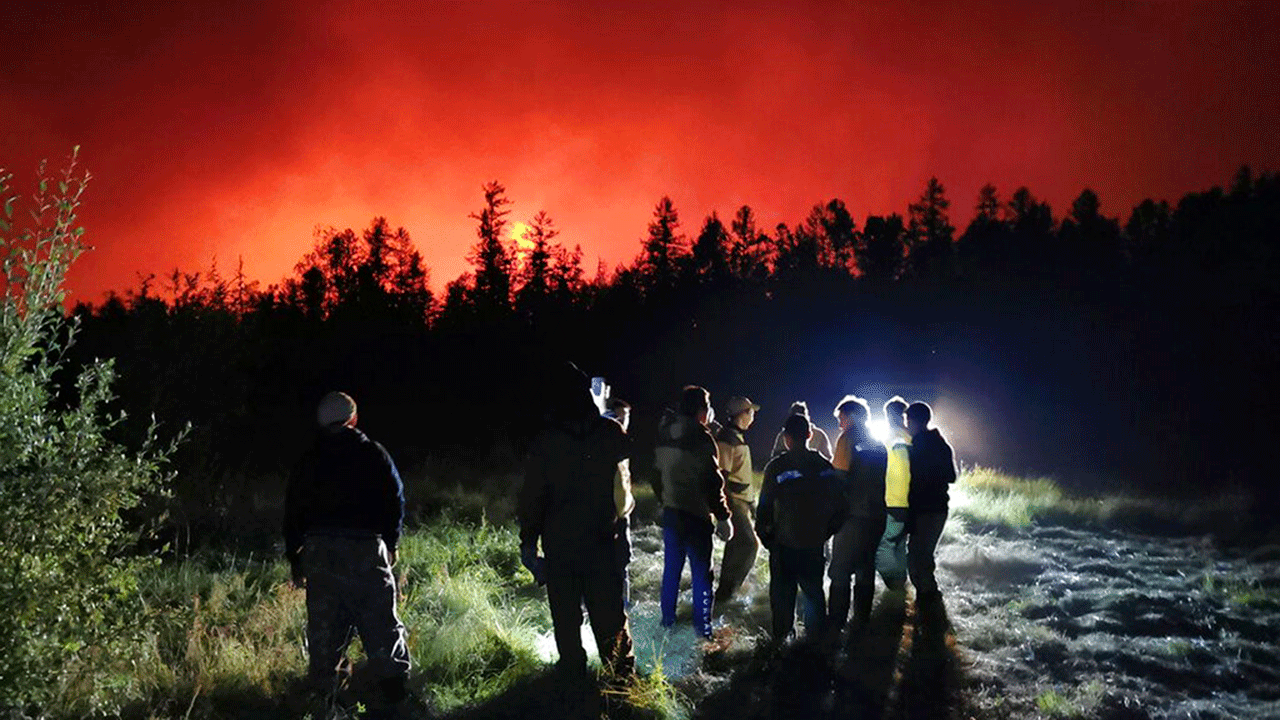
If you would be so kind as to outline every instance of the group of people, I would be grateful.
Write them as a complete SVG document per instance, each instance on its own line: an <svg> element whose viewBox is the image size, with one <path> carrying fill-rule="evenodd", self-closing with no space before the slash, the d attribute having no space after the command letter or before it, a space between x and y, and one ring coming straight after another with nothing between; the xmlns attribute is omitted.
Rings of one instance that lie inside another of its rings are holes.
<svg viewBox="0 0 1280 720"><path fill-rule="evenodd" d="M921 607L937 606L941 599L934 573L934 553L946 520L950 485L957 477L952 449L937 429L930 427L932 411L928 404L894 397L883 408L889 436L881 443L869 431L870 410L865 400L847 395L832 412L841 430L833 449L826 432L811 422L806 403L796 402L775 441L774 453L757 485L745 436L760 407L745 397L732 397L726 405L726 423L713 423L709 393L699 386L685 387L676 416L663 420L655 456L659 478L654 482L662 507L664 566L661 601L663 626L673 625L681 575L687 560L692 575L694 629L704 638L712 639L714 608L731 600L750 573L761 543L769 552L772 639L779 644L792 635L798 591L802 595L805 632L837 634L850 622L865 625L871 614L877 569L890 592L903 592L909 577ZM719 584L712 595L711 551L713 534L725 541ZM823 590L824 569L831 580L829 597Z"/></svg>
<svg viewBox="0 0 1280 720"><path fill-rule="evenodd" d="M850 622L866 624L871 612L877 571L890 592L903 592L910 578L919 605L940 604L932 557L947 517L948 485L957 478L952 449L931 422L931 407L894 398L883 406L890 435L883 443L869 434L867 402L848 395L833 410L841 430L835 444L810 420L806 404L794 403L758 482L746 437L761 406L739 395L725 403L725 423L715 423L709 392L689 385L660 423L655 451L654 489L661 506L664 562L660 603L662 626L674 626L684 566L691 567L694 630L711 641L715 608L730 602L752 572L761 544L769 551L772 640L780 644L792 635L799 592L806 634L836 635ZM543 429L530 448L518 500L521 562L547 592L562 673L585 678L587 658L579 636L585 607L605 671L611 676L625 678L635 671L629 622L630 516L635 505L630 473L629 404L609 397L607 387L569 365L548 381L553 388ZM410 662L404 627L397 615L394 567L403 518L403 484L388 452L357 429L356 404L348 395L329 393L318 406L319 439L294 470L286 494L285 549L295 584L307 588L309 675L318 686L330 686L353 630L359 633L379 686L379 701L389 708L403 700ZM713 589L712 552L714 536L725 542L718 586ZM824 570L831 580L829 597L823 591Z"/></svg>

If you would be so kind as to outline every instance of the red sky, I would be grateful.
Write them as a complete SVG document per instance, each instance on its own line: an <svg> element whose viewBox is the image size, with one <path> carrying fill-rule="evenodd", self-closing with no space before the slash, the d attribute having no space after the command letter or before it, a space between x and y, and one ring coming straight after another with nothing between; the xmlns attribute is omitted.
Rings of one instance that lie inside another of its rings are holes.
<svg viewBox="0 0 1280 720"><path fill-rule="evenodd" d="M597 257L614 264L633 258L657 198L670 193L690 235L712 209L727 217L744 202L757 210L765 226L799 221L816 202L842 197L860 221L869 213L903 212L932 173L942 180L953 203L953 225L967 225L979 186L993 181L1005 197L1024 183L1060 211L1087 185L1101 194L1104 213L1124 217L1142 197L1166 198L1228 182L1239 164L1280 171L1280 3L1191 2L644 3L564 2L334 2L311 0L191 0L179 3L6 3L0 11L0 164L29 179L39 158L60 159L77 143L94 176L82 216L95 249L72 272L73 298L97 302L106 290L135 287L138 273L204 269L215 255L225 272L243 255L248 273L268 283L278 281L311 246L316 226L365 228L376 214L408 229L430 264L436 287L464 271L483 183L496 178L508 186L515 221L547 209L570 244L582 244L591 274Z"/></svg>

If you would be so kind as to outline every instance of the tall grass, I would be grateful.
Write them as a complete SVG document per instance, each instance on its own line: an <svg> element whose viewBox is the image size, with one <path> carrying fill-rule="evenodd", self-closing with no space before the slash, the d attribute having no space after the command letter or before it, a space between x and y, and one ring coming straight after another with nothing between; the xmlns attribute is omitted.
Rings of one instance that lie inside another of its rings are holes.
<svg viewBox="0 0 1280 720"><path fill-rule="evenodd" d="M150 568L140 580L141 603L135 620L146 629L141 639L95 648L84 663L64 669L56 704L46 709L50 717L199 718L274 717L285 711L292 697L300 694L300 678L305 674L305 593L288 583L287 565L276 558L250 557L230 558L209 554ZM551 623L545 597L519 563L517 535L513 527L444 518L404 535L399 549L400 615L406 627L413 666L409 687L444 710L484 701L546 668ZM662 677L640 679L626 695L627 702L660 717L674 717L682 711ZM358 641L351 654L360 657Z"/></svg>
<svg viewBox="0 0 1280 720"><path fill-rule="evenodd" d="M1113 528L1157 534L1212 533L1230 535L1240 529L1237 519L1248 500L1243 493L1225 491L1199 498L1193 502L1171 498L1142 497L1118 492L1090 495L1068 493L1053 478L1016 476L997 469L976 466L964 469L952 492L951 510L953 515L971 523L1023 528L1038 524L1051 523Z"/></svg>

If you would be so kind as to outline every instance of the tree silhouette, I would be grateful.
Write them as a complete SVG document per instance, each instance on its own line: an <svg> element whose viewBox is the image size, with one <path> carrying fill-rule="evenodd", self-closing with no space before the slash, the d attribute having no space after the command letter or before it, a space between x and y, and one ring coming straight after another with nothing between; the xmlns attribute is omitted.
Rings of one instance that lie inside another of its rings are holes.
<svg viewBox="0 0 1280 720"><path fill-rule="evenodd" d="M678 214L669 196L663 196L655 206L652 220L649 222L648 232L643 244L643 253L638 263L638 268L647 290L668 289L674 286L678 275L681 262L687 253L684 236L677 233L680 226Z"/></svg>
<svg viewBox="0 0 1280 720"><path fill-rule="evenodd" d="M528 319L537 315L545 304L551 292L551 267L553 259L553 251L552 242L559 233L549 215L544 211L539 211L524 231L522 239L530 245L521 265L519 276L519 287L515 298L517 310Z"/></svg>
<svg viewBox="0 0 1280 720"><path fill-rule="evenodd" d="M906 249L906 229L903 218L895 213L887 217L877 216L868 216L862 232L857 254L857 266L861 276L868 281L881 284L897 279L902 271Z"/></svg>
<svg viewBox="0 0 1280 720"><path fill-rule="evenodd" d="M481 211L468 215L477 221L476 233L478 240L467 257L474 268L474 279L471 289L471 300L481 312L490 313L502 311L510 307L512 297L515 256L514 247L504 238L511 201L505 196L506 188L496 180L483 185L485 204Z"/></svg>
<svg viewBox="0 0 1280 720"><path fill-rule="evenodd" d="M733 274L738 278L751 281L763 281L770 271L771 255L771 240L767 234L758 230L753 210L748 205L742 205L736 213L731 224L731 232L730 263Z"/></svg>
<svg viewBox="0 0 1280 720"><path fill-rule="evenodd" d="M730 276L729 237L728 232L714 211L706 219L692 247L690 258L693 277L699 282L715 285L721 284Z"/></svg>
<svg viewBox="0 0 1280 720"><path fill-rule="evenodd" d="M1053 233L1054 223L1050 206L1036 198L1027 187L1022 186L1015 191L1009 202L1008 207L1013 236L1010 243L1011 254L1014 265L1023 270L1034 268L1044 269L1052 267L1057 258L1056 245Z"/></svg>
<svg viewBox="0 0 1280 720"><path fill-rule="evenodd" d="M1079 272L1086 272L1093 276L1109 276L1119 269L1121 261L1120 231L1116 220L1102 216L1100 209L1100 200L1095 192L1087 188L1073 201L1071 210L1059 229L1059 241L1064 253L1064 260Z"/></svg>
<svg viewBox="0 0 1280 720"><path fill-rule="evenodd" d="M950 223L947 212L950 203L945 196L945 189L936 177L931 177L918 201L909 205L908 240L908 261L910 272L917 277L945 278L953 275L955 270L955 251L953 242L954 228Z"/></svg>
<svg viewBox="0 0 1280 720"><path fill-rule="evenodd" d="M1010 261L1011 230L1006 218L1006 209L1001 203L995 186L989 183L981 187L975 209L975 216L960 238L958 245L958 252L963 260L971 266L995 268L1006 268Z"/></svg>

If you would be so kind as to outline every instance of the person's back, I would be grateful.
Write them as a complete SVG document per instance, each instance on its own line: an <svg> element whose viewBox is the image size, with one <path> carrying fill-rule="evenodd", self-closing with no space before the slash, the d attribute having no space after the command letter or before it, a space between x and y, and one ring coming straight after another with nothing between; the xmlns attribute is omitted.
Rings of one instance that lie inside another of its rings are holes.
<svg viewBox="0 0 1280 720"><path fill-rule="evenodd" d="M782 643L792 632L797 588L803 592L806 631L811 634L819 632L826 620L826 602L823 590L824 548L826 542L844 523L848 511L839 474L825 458L805 447L812 430L808 418L792 414L784 425L786 452L774 458L766 465L756 521L757 534L770 553L770 597L773 642Z"/></svg>
<svg viewBox="0 0 1280 720"><path fill-rule="evenodd" d="M868 517L884 514L886 508L885 499L885 483L888 460L888 451L884 446L877 443L870 443L856 449L852 455L852 465L848 471L847 492L851 516Z"/></svg>
<svg viewBox="0 0 1280 720"><path fill-rule="evenodd" d="M946 512L949 502L949 485L955 481L957 476L952 448L935 427L918 433L913 437L909 452L911 480L909 505L914 513Z"/></svg>
<svg viewBox="0 0 1280 720"><path fill-rule="evenodd" d="M675 416L660 426L655 453L655 465L659 475L659 494L663 507L679 510L702 518L728 518L729 512L725 496L723 479L718 470L716 443L708 429L692 417L682 414Z"/></svg>
<svg viewBox="0 0 1280 720"><path fill-rule="evenodd" d="M596 416L555 423L538 437L531 448L525 483L520 496L521 525L541 535L543 548L549 563L589 564L612 556L617 512L615 497L615 479L627 451L625 435L617 422L603 417Z"/></svg>
<svg viewBox="0 0 1280 720"><path fill-rule="evenodd" d="M956 480L953 450L937 429L928 427L932 417L932 410L927 403L917 402L906 408L907 427L912 437L910 452L911 476L910 523L912 527L912 538L908 560L910 577L917 590L917 603L927 609L940 609L941 596L934 573L935 568L934 551L943 531L947 517L949 497L948 486Z"/></svg>
<svg viewBox="0 0 1280 720"><path fill-rule="evenodd" d="M843 500L844 490L831 464L816 451L803 449L785 452L769 462L764 471L763 492L770 493L767 506L762 498L757 524L769 535L765 546L779 545L792 548L821 548L847 514Z"/></svg>
<svg viewBox="0 0 1280 720"><path fill-rule="evenodd" d="M306 587L309 678L316 692L330 692L336 679L335 669L347 650L353 625L360 637L379 691L370 703L382 710L402 702L406 696L405 680L410 667L405 628L397 616L394 566L403 517L403 491L398 471L386 450L355 427L357 415L354 400L340 392L327 393L316 410L321 431L314 446L299 461L287 487L284 529L286 556L290 563L295 583Z"/></svg>
<svg viewBox="0 0 1280 720"><path fill-rule="evenodd" d="M396 548L402 520L402 489L389 456L382 446L354 427L344 427L337 430L324 430L300 462L291 485L292 493L287 506L286 545L299 548L306 533L315 530L337 530L381 535L390 549Z"/></svg>
<svg viewBox="0 0 1280 720"><path fill-rule="evenodd" d="M709 392L698 386L690 385L682 389L679 412L665 417L660 425L655 455L655 464L658 470L654 486L662 504L663 549L664 565L661 589L661 625L667 628L675 624L680 580L686 560L691 568L695 631L707 640L712 636L711 618L713 605L711 561L713 532L727 542L733 537L731 513L725 491L724 479L717 461L717 445L705 426L711 411Z"/></svg>
<svg viewBox="0 0 1280 720"><path fill-rule="evenodd" d="M616 556L617 518L616 481L628 450L625 435L619 422L600 415L591 400L588 380L576 367L567 364L547 382L560 392L554 395L547 428L538 435L530 449L518 501L522 562L540 583L545 581L561 671L575 682L586 674L586 655L581 642L582 609L585 604L602 662L608 671L629 676L634 666L628 620L624 607L624 584ZM536 555L540 540L545 560Z"/></svg>

